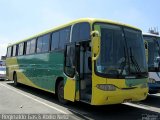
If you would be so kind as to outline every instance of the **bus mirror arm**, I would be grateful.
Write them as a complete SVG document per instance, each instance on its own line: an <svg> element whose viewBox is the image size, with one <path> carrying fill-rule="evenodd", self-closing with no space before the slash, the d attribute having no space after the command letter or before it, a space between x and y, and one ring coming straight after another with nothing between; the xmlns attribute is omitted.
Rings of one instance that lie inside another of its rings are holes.
<svg viewBox="0 0 160 120"><path fill-rule="evenodd" d="M92 56L92 60L97 60L99 56L100 52L100 32L96 30L91 32L92 42L92 48L93 46L92 52L93 52Z"/></svg>

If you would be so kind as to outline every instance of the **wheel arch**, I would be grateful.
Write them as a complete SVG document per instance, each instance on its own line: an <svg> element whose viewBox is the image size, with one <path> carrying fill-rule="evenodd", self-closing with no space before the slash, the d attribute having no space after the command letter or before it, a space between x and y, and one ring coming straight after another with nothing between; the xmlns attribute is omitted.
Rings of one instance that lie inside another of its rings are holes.
<svg viewBox="0 0 160 120"><path fill-rule="evenodd" d="M58 84L62 81L64 81L64 77L60 77L62 76L58 77L57 77L55 85L55 94L57 95Z"/></svg>
<svg viewBox="0 0 160 120"><path fill-rule="evenodd" d="M16 71L13 71L13 74L12 79L14 79L14 75L17 74Z"/></svg>

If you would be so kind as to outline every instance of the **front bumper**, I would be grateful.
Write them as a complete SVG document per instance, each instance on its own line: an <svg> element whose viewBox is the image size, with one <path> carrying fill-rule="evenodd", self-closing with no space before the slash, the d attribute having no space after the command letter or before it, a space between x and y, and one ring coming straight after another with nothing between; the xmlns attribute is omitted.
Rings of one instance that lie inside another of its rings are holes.
<svg viewBox="0 0 160 120"><path fill-rule="evenodd" d="M148 87L146 88L138 88L127 90L121 90L119 89L115 91L103 91L96 88L93 90L93 93L96 93L94 94L92 94L92 100L91 104L94 105L103 105L116 104L125 103L123 102L139 101L146 99L148 92ZM96 89L96 92L94 92L95 91Z"/></svg>

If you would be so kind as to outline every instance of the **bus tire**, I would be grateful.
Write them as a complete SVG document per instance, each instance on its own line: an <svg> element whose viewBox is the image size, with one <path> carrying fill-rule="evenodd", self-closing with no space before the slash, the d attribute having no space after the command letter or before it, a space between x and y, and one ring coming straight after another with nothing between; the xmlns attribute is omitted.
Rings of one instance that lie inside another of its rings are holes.
<svg viewBox="0 0 160 120"><path fill-rule="evenodd" d="M67 104L68 102L68 100L65 100L64 97L64 87L63 80L61 80L58 85L57 90L57 95L59 102L63 104Z"/></svg>
<svg viewBox="0 0 160 120"><path fill-rule="evenodd" d="M18 86L17 78L17 74L15 72L13 76L14 86Z"/></svg>

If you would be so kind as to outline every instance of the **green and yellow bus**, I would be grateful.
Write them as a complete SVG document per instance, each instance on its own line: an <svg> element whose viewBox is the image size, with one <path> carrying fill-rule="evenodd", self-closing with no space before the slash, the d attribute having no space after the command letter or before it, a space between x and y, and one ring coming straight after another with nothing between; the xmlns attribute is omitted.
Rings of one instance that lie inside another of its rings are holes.
<svg viewBox="0 0 160 120"><path fill-rule="evenodd" d="M147 97L148 89L147 80L148 82L148 74L144 47L141 30L132 26L102 19L83 18L53 29L43 32L8 46L7 51L7 57L6 61L7 67L7 78L14 81L14 85L18 85L20 83L53 93L57 95L60 102L65 103L69 101L81 101L93 105L99 105L116 104L131 101L138 101L143 100Z"/></svg>

